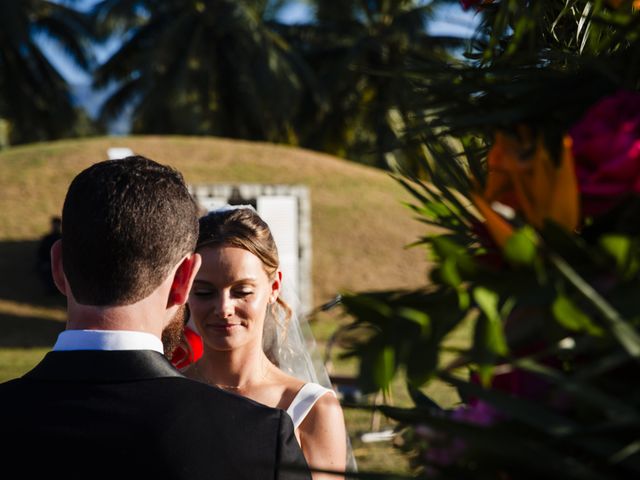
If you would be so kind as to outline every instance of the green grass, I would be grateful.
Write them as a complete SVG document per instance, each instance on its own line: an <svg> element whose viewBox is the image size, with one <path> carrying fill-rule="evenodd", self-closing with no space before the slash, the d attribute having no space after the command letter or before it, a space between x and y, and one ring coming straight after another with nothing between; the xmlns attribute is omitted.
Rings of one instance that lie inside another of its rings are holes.
<svg viewBox="0 0 640 480"><path fill-rule="evenodd" d="M304 184L310 188L312 220L312 279L315 306L324 303L343 290L354 291L417 287L425 282L428 265L424 250L403 248L427 232L426 227L412 218L401 202L409 199L405 191L384 172L322 154L284 146L209 138L177 137L118 137L63 141L11 148L0 153L0 269L3 273L0 283L0 381L20 376L34 366L49 349L64 326L64 304L62 299L45 295L32 268L38 241L48 228L50 216L59 215L67 185L77 173L91 164L105 159L108 147L129 147L135 152L178 168L190 184L253 182L275 184ZM367 411L345 408L345 418L360 469L382 472L408 473L408 462L390 442L362 443L361 435L372 430L393 427L392 423ZM335 313L318 315L311 325L322 355L332 333L345 320ZM424 391L444 407L458 402L454 391L436 382ZM410 401L400 378L393 384L391 402L396 405L408 405ZM355 375L357 366L353 361L341 361L333 351L333 373Z"/></svg>
<svg viewBox="0 0 640 480"><path fill-rule="evenodd" d="M0 348L0 382L2 382L21 376L28 371L39 362L50 348L46 347L39 347L37 348Z"/></svg>

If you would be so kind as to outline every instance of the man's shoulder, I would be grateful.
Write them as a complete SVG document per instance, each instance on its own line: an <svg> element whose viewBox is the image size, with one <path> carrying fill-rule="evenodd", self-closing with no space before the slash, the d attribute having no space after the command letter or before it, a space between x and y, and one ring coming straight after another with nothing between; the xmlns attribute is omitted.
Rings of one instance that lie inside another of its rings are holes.
<svg viewBox="0 0 640 480"><path fill-rule="evenodd" d="M270 407L238 394L194 380L184 377L166 378L166 380L174 384L174 388L178 389L182 395L189 398L189 403L196 404L200 404L207 407L211 405L217 406L220 410L222 406L243 412L246 414L252 414L260 416L269 416L279 420L284 411L277 408Z"/></svg>
<svg viewBox="0 0 640 480"><path fill-rule="evenodd" d="M170 419L165 419L165 428L170 431L188 431L190 435L196 435L202 439L223 437L232 444L239 443L253 446L263 451L264 455L274 454L276 446L286 429L287 414L282 410L264 405L242 396L186 378L165 379L167 384L171 384L177 393L171 406L172 414Z"/></svg>
<svg viewBox="0 0 640 480"><path fill-rule="evenodd" d="M262 424L268 421L278 425L285 411L267 406L240 395L184 377L175 377L162 379L169 387L180 400L178 408L184 411L201 412L197 415L203 415L213 417L222 417L229 420L244 422L248 422L260 419Z"/></svg>
<svg viewBox="0 0 640 480"><path fill-rule="evenodd" d="M16 412L25 408L25 400L27 400L31 397L32 393L27 382L21 377L5 381L0 384L0 418L11 418Z"/></svg>
<svg viewBox="0 0 640 480"><path fill-rule="evenodd" d="M24 388L25 381L23 377L15 378L0 382L0 392L7 393L5 394L10 394L10 392L19 391ZM3 395L0 395L0 399L2 399Z"/></svg>
<svg viewBox="0 0 640 480"><path fill-rule="evenodd" d="M23 381L19 378L15 378L6 381L0 382L0 392L9 392L17 387ZM1 396L0 396L1 399L3 397Z"/></svg>

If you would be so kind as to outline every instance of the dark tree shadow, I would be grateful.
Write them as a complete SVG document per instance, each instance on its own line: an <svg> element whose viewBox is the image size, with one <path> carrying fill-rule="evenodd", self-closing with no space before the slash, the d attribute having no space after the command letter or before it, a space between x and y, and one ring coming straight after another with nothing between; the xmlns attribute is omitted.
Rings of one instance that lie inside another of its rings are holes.
<svg viewBox="0 0 640 480"><path fill-rule="evenodd" d="M64 311L66 303L64 295L50 289L42 280L36 267L37 261L38 240L31 241L0 241L0 301L0 305L0 347L40 347L52 346L57 336L64 329L65 323L49 318L44 318L41 313L25 314L21 313L30 309L44 308Z"/></svg>
<svg viewBox="0 0 640 480"><path fill-rule="evenodd" d="M4 348L8 347L17 348L50 347L54 344L59 333L63 331L66 323L50 319L31 317L25 317L0 313L0 348Z"/></svg>
<svg viewBox="0 0 640 480"><path fill-rule="evenodd" d="M39 240L30 241L0 241L0 270L2 274L0 280L0 299L44 307L64 307L66 303L63 295L45 285L41 278L37 268L37 255Z"/></svg>

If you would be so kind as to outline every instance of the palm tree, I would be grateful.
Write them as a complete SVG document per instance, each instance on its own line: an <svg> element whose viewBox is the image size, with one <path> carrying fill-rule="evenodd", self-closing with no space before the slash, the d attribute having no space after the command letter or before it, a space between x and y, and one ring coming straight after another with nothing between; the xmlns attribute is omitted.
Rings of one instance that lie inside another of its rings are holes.
<svg viewBox="0 0 640 480"><path fill-rule="evenodd" d="M262 21L269 8L267 1L204 0L148 0L144 1L104 0L95 9L97 21L113 26L120 20L127 20L124 26L127 31L122 47L97 70L95 80L97 86L117 85L103 107L103 117L113 117L133 104L133 128L134 132L216 135L257 140L296 142L291 123L302 92L301 73L304 67L286 42Z"/></svg>
<svg viewBox="0 0 640 480"><path fill-rule="evenodd" d="M45 0L0 0L0 117L10 124L10 143L21 143L60 137L70 132L75 116L66 82L42 51L35 38L41 33L48 39L53 39L61 44L78 66L89 69L89 61L84 42L88 34L87 25L83 16L71 8Z"/></svg>
<svg viewBox="0 0 640 480"><path fill-rule="evenodd" d="M452 37L428 35L426 27L433 12L433 4L414 0L342 1L316 0L316 21L308 25L284 27L283 35L302 53L316 75L321 89L308 97L298 125L303 126L300 136L302 145L384 168L389 168L388 159L397 144L401 132L412 122L405 114L415 102L415 95L407 74L410 59L419 58L426 62L451 60L450 48L461 45L461 40Z"/></svg>
<svg viewBox="0 0 640 480"><path fill-rule="evenodd" d="M563 133L582 116L586 108L604 95L619 89L639 90L640 84L637 73L640 65L640 40L637 34L640 24L640 17L629 2L621 3L618 10L616 2L594 2L583 0L568 3L551 1L523 2L515 0L479 3L480 24L467 53L468 62L459 65L445 64L435 70L432 64L415 62L411 72L414 88L419 95L413 105L414 128L408 135L412 141L426 143L430 149L444 149L442 158L452 158L453 154L440 140L445 137L462 140L474 137L490 145L496 128L505 129L524 123L542 131L552 151L561 147ZM486 157L486 147L474 152L464 152Z"/></svg>

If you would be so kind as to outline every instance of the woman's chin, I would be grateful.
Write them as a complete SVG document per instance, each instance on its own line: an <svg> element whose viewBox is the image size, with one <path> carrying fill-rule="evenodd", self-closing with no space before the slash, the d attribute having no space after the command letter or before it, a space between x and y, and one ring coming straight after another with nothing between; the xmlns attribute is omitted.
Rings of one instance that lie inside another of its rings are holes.
<svg viewBox="0 0 640 480"><path fill-rule="evenodd" d="M207 342L211 349L215 351L226 352L232 351L242 347L249 343L247 340L240 335L227 335L223 336L215 336L215 338L210 337L208 342Z"/></svg>

